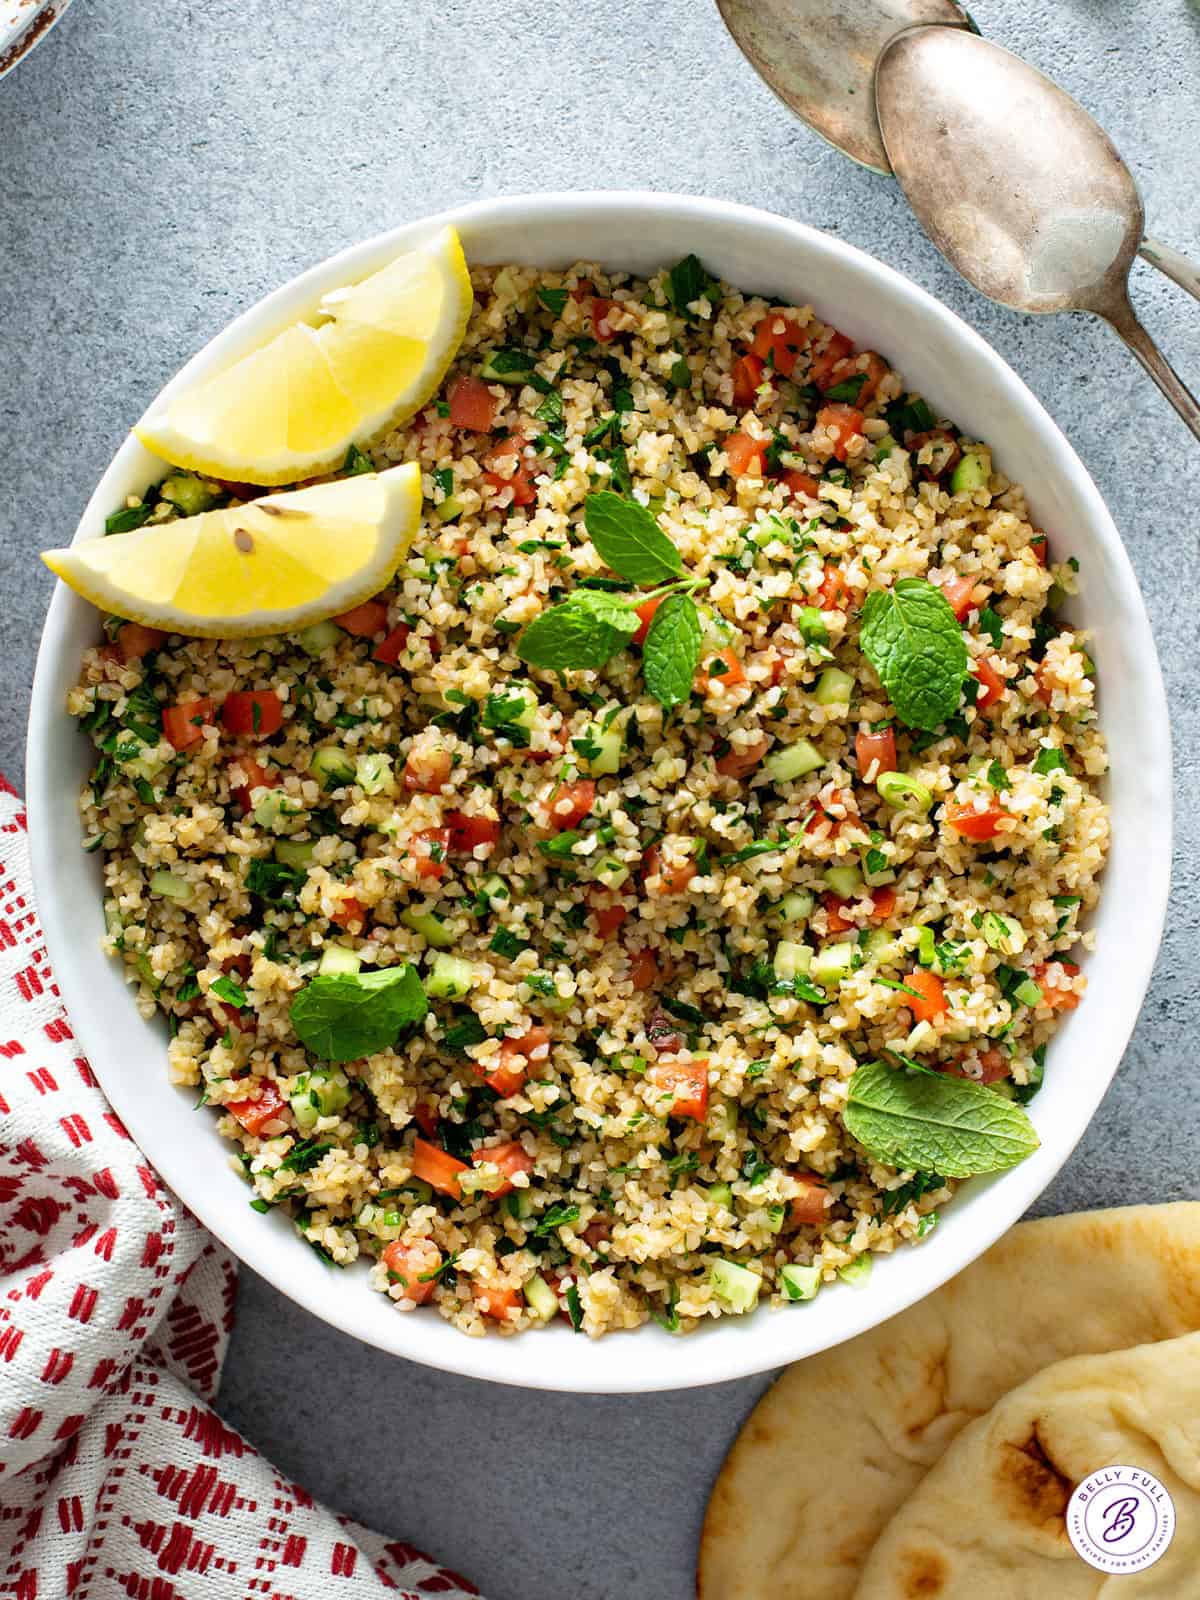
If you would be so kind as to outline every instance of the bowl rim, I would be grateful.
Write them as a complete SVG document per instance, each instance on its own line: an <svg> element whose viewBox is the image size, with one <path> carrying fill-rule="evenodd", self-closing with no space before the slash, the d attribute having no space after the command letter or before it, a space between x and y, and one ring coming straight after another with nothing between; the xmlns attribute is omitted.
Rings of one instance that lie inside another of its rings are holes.
<svg viewBox="0 0 1200 1600"><path fill-rule="evenodd" d="M560 226L570 212L623 220L665 210L696 227L700 254L704 227L720 223L775 235L810 255L852 265L901 312L906 304L938 320L953 340L987 365L1008 402L1052 443L1060 476L1083 507L1088 532L1112 564L1125 606L1121 622L1137 648L1143 679L1145 736L1159 821L1140 881L1144 947L1130 953L1129 983L1117 1030L1108 1032L1112 1065L1081 1088L1067 1125L1022 1165L994 1178L969 1180L971 1188L1005 1181L1007 1201L954 1239L939 1239L940 1257L886 1297L846 1298L842 1331L817 1343L753 1337L767 1310L747 1319L724 1319L681 1342L647 1324L636 1330L638 1339L669 1339L676 1354L649 1378L635 1369L637 1345L621 1340L630 1360L604 1363L598 1372L583 1361L511 1360L518 1338L469 1339L439 1322L440 1341L414 1340L404 1331L415 1319L394 1314L388 1325L365 1329L355 1314L356 1299L312 1278L295 1281L271 1218L256 1217L254 1230L210 1194L202 1167L154 1154L154 1120L114 1074L106 1080L106 1029L88 1000L85 966L108 959L98 950L81 960L79 930L65 897L55 892L62 869L41 819L65 803L75 817L73 788L54 782L48 734L64 712L55 691L58 658L72 646L68 612L74 597L59 582L51 599L37 657L29 721L27 783L33 875L49 956L78 1037L112 1105L157 1170L199 1220L241 1260L314 1316L359 1340L447 1372L511 1385L583 1393L625 1393L678 1389L740 1379L847 1341L912 1305L962 1270L1008 1229L1047 1186L1078 1144L1120 1063L1148 986L1166 916L1171 856L1170 736L1165 692L1148 619L1134 573L1108 509L1075 451L1040 402L997 352L956 313L895 269L833 235L763 209L705 197L642 189L546 192L477 201L414 219L349 246L294 276L244 311L197 351L151 401L153 406L251 341L258 342L317 298L328 281L366 272L393 252L450 223L461 228L540 223ZM143 448L128 434L100 479L73 537L80 538L112 502L114 482ZM539 1332L539 1344L570 1333L564 1328Z"/></svg>

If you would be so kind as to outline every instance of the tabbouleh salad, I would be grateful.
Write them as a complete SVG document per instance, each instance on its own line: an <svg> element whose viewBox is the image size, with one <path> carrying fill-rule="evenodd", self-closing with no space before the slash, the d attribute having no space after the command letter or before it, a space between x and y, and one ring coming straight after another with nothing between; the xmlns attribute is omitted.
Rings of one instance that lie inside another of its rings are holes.
<svg viewBox="0 0 1200 1600"><path fill-rule="evenodd" d="M1055 1027L1085 988L1072 954L1106 854L1108 817L1096 786L1106 766L1085 639L1055 615L1075 581L981 442L963 437L886 364L801 308L740 294L689 258L645 282L583 264L563 272L475 268L473 317L439 400L344 464L347 473L418 461L427 508L422 533L385 594L301 633L227 642L182 638L111 618L68 701L100 752L81 804L87 849L103 850L108 935L146 1014L167 1017L169 1070L235 1145L258 1211L280 1210L332 1265L367 1260L373 1284L405 1312L426 1301L466 1334L509 1333L563 1316L590 1336L655 1320L684 1332L708 1317L801 1301L931 1231L958 1178L1015 1164L1038 1142L1027 1113ZM167 520L267 492L177 472L109 518L110 532Z"/></svg>

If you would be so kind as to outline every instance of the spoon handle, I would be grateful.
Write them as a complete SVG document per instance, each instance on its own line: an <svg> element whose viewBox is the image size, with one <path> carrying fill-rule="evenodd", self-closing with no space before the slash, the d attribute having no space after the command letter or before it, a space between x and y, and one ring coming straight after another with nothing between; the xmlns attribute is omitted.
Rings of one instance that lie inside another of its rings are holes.
<svg viewBox="0 0 1200 1600"><path fill-rule="evenodd" d="M1180 252L1150 237L1144 237L1139 247L1139 253L1146 261L1155 266L1176 283L1196 298L1200 300L1200 268Z"/></svg>
<svg viewBox="0 0 1200 1600"><path fill-rule="evenodd" d="M1149 334L1141 324L1128 300L1122 297L1122 302L1102 314L1133 353L1196 437L1200 440L1200 403L1173 370Z"/></svg>

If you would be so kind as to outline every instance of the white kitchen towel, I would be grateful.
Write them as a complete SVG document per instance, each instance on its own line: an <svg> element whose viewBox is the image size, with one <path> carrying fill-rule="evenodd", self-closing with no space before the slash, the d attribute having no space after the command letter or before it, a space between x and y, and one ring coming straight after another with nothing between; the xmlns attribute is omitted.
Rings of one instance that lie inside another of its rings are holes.
<svg viewBox="0 0 1200 1600"><path fill-rule="evenodd" d="M413 1549L338 1517L287 1480L211 1410L232 1325L236 1265L158 1178L107 1103L77 1045L50 971L32 896L24 809L0 777L0 1597L27 1600L362 1600L386 1594L464 1597L478 1592Z"/></svg>

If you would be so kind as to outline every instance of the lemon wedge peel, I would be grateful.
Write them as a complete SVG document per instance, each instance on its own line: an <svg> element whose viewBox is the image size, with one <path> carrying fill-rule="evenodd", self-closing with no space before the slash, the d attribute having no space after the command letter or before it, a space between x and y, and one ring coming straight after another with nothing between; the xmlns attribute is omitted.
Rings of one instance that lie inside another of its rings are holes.
<svg viewBox="0 0 1200 1600"><path fill-rule="evenodd" d="M184 636L220 638L255 637L293 631L350 609L383 590L408 552L421 522L421 478L418 464L410 462L377 474L361 474L125 533L85 540L69 547L43 553L42 560L69 587L103 611Z"/></svg>
<svg viewBox="0 0 1200 1600"><path fill-rule="evenodd" d="M173 464L219 480L274 486L309 478L340 467L351 444L363 445L407 421L436 393L462 341L474 302L469 272L456 229L448 227L359 282L325 292L310 319L300 319L217 374L150 408L132 432L150 451Z"/></svg>

